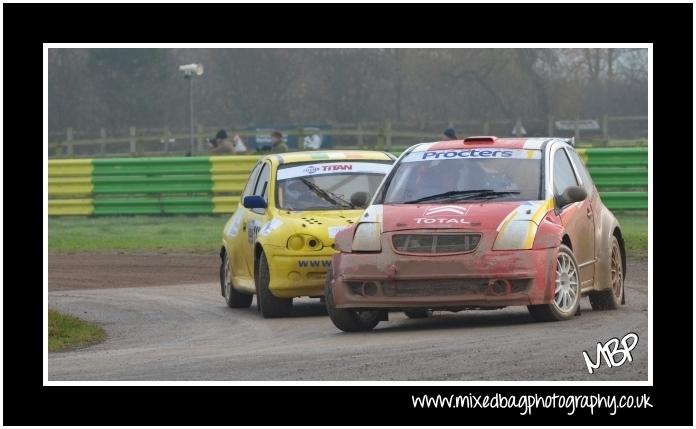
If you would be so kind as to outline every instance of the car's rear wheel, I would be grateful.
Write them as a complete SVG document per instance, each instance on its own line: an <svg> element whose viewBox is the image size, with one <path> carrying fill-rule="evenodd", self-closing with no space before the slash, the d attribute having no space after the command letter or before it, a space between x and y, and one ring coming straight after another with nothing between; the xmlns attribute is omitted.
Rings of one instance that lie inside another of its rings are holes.
<svg viewBox="0 0 696 429"><path fill-rule="evenodd" d="M232 308L249 308L253 299L253 294L245 294L238 291L234 288L231 277L230 264L228 253L225 251L220 268L220 280L224 298L228 306Z"/></svg>
<svg viewBox="0 0 696 429"><path fill-rule="evenodd" d="M590 293L589 298L592 309L596 311L617 309L624 299L624 281L622 257L621 249L618 242L617 238L613 235L612 240L611 258L609 267L610 271L611 287L603 290Z"/></svg>
<svg viewBox="0 0 696 429"><path fill-rule="evenodd" d="M558 321L571 319L577 312L580 300L579 273L576 260L571 249L564 245L560 245L557 256L556 275L554 294L551 304L533 305L528 306L529 311L533 318L539 321Z"/></svg>
<svg viewBox="0 0 696 429"><path fill-rule="evenodd" d="M257 299L261 314L265 318L269 318L286 317L290 315L292 311L293 302L292 298L279 298L273 295L269 288L270 278L270 274L267 259L263 251L260 255L258 270L258 274L256 279Z"/></svg>
<svg viewBox="0 0 696 429"><path fill-rule="evenodd" d="M432 310L407 310L409 311L404 311L404 313L407 317L411 319L415 319L426 318L432 316L433 312Z"/></svg>
<svg viewBox="0 0 696 429"><path fill-rule="evenodd" d="M327 311L331 320L337 328L345 332L351 332L368 331L373 329L378 324L381 319L381 315L379 310L364 310L360 311L351 309L346 309L336 308L334 303L331 285L332 273L330 270L326 277L325 286L325 300Z"/></svg>

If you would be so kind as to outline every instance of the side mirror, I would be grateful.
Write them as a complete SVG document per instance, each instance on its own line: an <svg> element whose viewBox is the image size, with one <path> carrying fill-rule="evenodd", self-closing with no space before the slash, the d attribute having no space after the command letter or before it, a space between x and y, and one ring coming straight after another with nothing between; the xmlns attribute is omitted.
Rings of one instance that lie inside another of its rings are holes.
<svg viewBox="0 0 696 429"><path fill-rule="evenodd" d="M555 196L557 207L563 207L569 204L585 200L587 197L587 192L583 187L579 186L569 186L564 190L562 194Z"/></svg>
<svg viewBox="0 0 696 429"><path fill-rule="evenodd" d="M243 206L248 209L263 209L267 208L267 204L263 197L255 195L251 195L253 196L248 196L244 197L243 202Z"/></svg>
<svg viewBox="0 0 696 429"><path fill-rule="evenodd" d="M359 192L356 192L352 194L350 198L350 202L353 206L365 208L367 204L368 195L367 192L361 192L363 191Z"/></svg>

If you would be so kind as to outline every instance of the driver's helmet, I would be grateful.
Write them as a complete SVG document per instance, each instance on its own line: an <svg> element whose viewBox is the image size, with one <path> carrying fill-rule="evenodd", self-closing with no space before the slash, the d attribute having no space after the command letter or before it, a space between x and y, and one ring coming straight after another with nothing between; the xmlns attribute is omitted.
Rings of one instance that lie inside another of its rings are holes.
<svg viewBox="0 0 696 429"><path fill-rule="evenodd" d="M422 197L456 190L458 182L460 177L460 173L458 169L447 168L448 164L445 160L432 163L423 163L416 167L415 176L412 188L419 197ZM457 166L457 163L448 163L452 166Z"/></svg>
<svg viewBox="0 0 696 429"><path fill-rule="evenodd" d="M284 196L286 200L297 201L301 200L303 196L307 194L307 187L298 180L294 179L286 181L284 188Z"/></svg>

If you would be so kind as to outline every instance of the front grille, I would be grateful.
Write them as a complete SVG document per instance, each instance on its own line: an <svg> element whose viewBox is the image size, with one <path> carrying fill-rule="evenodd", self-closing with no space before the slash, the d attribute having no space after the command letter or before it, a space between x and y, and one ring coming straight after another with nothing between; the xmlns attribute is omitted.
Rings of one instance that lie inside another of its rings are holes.
<svg viewBox="0 0 696 429"><path fill-rule="evenodd" d="M347 282L348 289L352 295L365 296L408 297L448 296L455 295L471 295L504 296L510 294L527 293L532 284L532 279L497 280L482 278L470 279L446 279L424 280L402 280L382 282L377 281L357 282ZM500 289L494 287L496 283L501 283ZM372 291L365 289L369 287Z"/></svg>
<svg viewBox="0 0 696 429"><path fill-rule="evenodd" d="M397 234L393 236L392 240L394 248L397 252L405 253L422 254L454 253L463 253L473 251L477 246L481 238L481 234L466 233L461 234Z"/></svg>
<svg viewBox="0 0 696 429"><path fill-rule="evenodd" d="M387 283L383 285L383 292L385 296L400 297L433 296L441 296L467 294L485 294L488 283L488 279L471 279L461 280L457 280L421 280L399 281Z"/></svg>

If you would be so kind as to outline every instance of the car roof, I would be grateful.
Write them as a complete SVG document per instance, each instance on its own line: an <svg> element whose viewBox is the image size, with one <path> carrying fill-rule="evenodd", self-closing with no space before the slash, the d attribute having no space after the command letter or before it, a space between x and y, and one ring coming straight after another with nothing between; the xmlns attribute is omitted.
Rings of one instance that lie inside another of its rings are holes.
<svg viewBox="0 0 696 429"><path fill-rule="evenodd" d="M465 139L445 141L441 141L426 143L422 143L412 146L411 150L416 151L450 150L457 149L498 148L503 149L521 149L540 150L545 143L555 141L567 144L568 143L566 139L551 137L529 138L498 138L494 136L483 136L481 137L470 137Z"/></svg>
<svg viewBox="0 0 696 429"><path fill-rule="evenodd" d="M387 161L392 161L395 159L394 155L380 151L342 150L326 150L322 151L312 151L290 152L279 154L268 155L263 159L268 159L275 164L279 165L297 163L310 162L314 161L316 162L350 160Z"/></svg>

